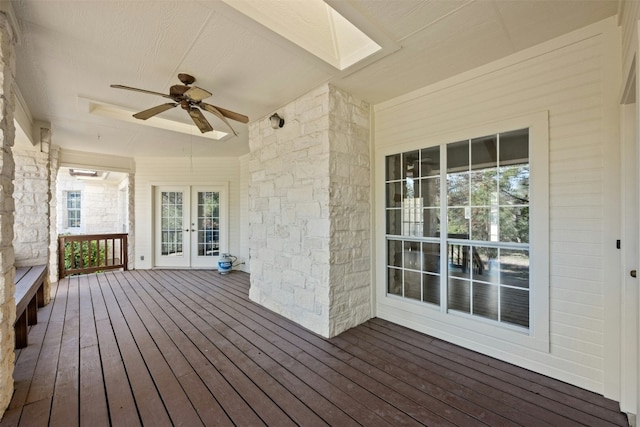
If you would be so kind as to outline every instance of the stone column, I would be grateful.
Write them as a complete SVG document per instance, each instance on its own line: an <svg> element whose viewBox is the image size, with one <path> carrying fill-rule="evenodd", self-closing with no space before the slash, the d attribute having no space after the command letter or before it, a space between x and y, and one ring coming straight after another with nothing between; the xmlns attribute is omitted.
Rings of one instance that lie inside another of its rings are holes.
<svg viewBox="0 0 640 427"><path fill-rule="evenodd" d="M14 239L13 244L15 255L15 266L20 267L38 265L45 265L49 263L50 221L50 203L51 199L50 182L50 167L48 129L42 128L44 139L34 147L30 144L25 143L13 147L13 151L15 163L15 172L13 197L15 205L14 226ZM49 276L46 277L44 285L45 304L50 300L50 283Z"/></svg>
<svg viewBox="0 0 640 427"><path fill-rule="evenodd" d="M128 231L128 269L131 270L135 269L135 173L129 173L128 177L127 186L128 208L127 207L128 217L128 222L127 227Z"/></svg>
<svg viewBox="0 0 640 427"><path fill-rule="evenodd" d="M266 119L250 124L249 193L249 239L251 263L251 299L326 337L333 336L368 319L371 315L370 296L370 206L369 105L330 85L324 85L278 111L285 119L285 127L273 130Z"/></svg>
<svg viewBox="0 0 640 427"><path fill-rule="evenodd" d="M59 270L57 222L57 207L58 201L56 196L57 192L57 177L59 169L59 161L60 149L51 147L50 151L49 186L49 253L48 274L49 278L45 295L45 301L48 305L50 298L50 283L58 282Z"/></svg>
<svg viewBox="0 0 640 427"><path fill-rule="evenodd" d="M14 117L14 97L12 90L15 72L14 44L13 33L6 14L0 13L0 143L1 147L0 154L0 413L4 413L10 401L13 391L13 374L15 357L14 350L14 334L13 325L15 321L14 279L15 275L13 242L14 204L12 196L13 192L13 178L15 169L12 151L15 136Z"/></svg>

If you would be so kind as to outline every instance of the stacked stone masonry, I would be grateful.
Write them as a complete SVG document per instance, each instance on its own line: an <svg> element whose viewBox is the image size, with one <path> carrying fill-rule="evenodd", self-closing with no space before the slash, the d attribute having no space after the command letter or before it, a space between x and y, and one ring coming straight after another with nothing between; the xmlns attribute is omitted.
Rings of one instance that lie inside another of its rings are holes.
<svg viewBox="0 0 640 427"><path fill-rule="evenodd" d="M50 235L49 242L49 263L48 274L49 280L45 282L45 303L48 304L50 297L50 283L55 283L58 279L59 273L58 254L57 210L58 203L57 197L50 197L49 210L50 214L49 223L49 231ZM50 192L56 195L56 179L59 168L59 155L60 153L58 148L51 148L50 155Z"/></svg>
<svg viewBox="0 0 640 427"><path fill-rule="evenodd" d="M14 43L9 22L5 14L0 14L0 170L0 413L4 412L10 401L13 391L13 375L15 356L14 349L14 334L13 325L15 321L14 279L15 275L13 241L13 226L14 216L13 187L14 163L12 151L15 136L14 117L14 96L11 89L14 79L15 69Z"/></svg>
<svg viewBox="0 0 640 427"><path fill-rule="evenodd" d="M124 191L120 191L120 182L80 180L71 176L63 171L58 176L56 186L57 198L59 202L57 215L58 221L57 228L60 233L84 234L118 233L123 232L123 225L127 224L128 218L123 218L121 214L120 203L128 203L128 200L120 200L126 198L126 182ZM66 211L66 195L67 191L81 191L81 226L77 228L68 228Z"/></svg>
<svg viewBox="0 0 640 427"><path fill-rule="evenodd" d="M21 147L14 150L15 167L14 194L15 207L14 240L14 247L17 267L23 266L42 265L48 263L49 239L49 202L50 198L49 173L49 154L41 152L38 146L27 148Z"/></svg>
<svg viewBox="0 0 640 427"><path fill-rule="evenodd" d="M333 336L368 319L371 313L370 266L370 202L369 105L330 85L324 85L285 107L280 113L286 120L284 128L273 130L265 119L250 125L249 233L252 281L250 295L252 299L324 336Z"/></svg>

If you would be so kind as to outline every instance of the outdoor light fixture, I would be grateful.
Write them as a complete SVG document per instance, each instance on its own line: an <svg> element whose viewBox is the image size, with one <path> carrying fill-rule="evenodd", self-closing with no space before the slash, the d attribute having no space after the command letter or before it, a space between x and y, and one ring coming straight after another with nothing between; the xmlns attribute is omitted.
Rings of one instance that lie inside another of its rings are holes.
<svg viewBox="0 0 640 427"><path fill-rule="evenodd" d="M269 118L271 126L274 129L282 128L283 127L285 122L283 118L282 118L276 113L275 113Z"/></svg>

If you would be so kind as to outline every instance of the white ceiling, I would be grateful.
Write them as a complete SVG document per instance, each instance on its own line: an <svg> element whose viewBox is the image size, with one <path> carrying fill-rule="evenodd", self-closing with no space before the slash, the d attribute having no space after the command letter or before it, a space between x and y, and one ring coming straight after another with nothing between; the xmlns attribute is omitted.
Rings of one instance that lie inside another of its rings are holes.
<svg viewBox="0 0 640 427"><path fill-rule="evenodd" d="M196 85L214 93L206 102L249 116L250 121L263 120L281 107L327 81L373 104L392 98L500 58L616 14L619 0L331 0L327 1L376 41L385 41L386 51L374 60L340 71L220 1L17 0L12 2L21 27L21 42L17 47L16 81L33 119L51 123L53 143L67 149L125 156L237 156L248 152L247 125L231 122L240 135L217 141L198 137L199 131L194 127L193 136L89 114L89 100L115 105L135 112L166 102L160 97L110 88L109 84L119 84L167 93L171 85L178 84L177 74L184 71L196 77ZM177 108L161 114L162 118L191 123L184 110ZM224 125L206 113L215 129L225 130ZM304 0L272 0L279 2Z"/></svg>

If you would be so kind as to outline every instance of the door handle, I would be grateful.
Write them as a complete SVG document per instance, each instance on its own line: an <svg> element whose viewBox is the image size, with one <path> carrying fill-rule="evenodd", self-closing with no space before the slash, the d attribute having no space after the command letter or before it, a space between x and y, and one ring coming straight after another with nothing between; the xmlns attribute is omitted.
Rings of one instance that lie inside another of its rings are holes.
<svg viewBox="0 0 640 427"><path fill-rule="evenodd" d="M638 277L637 276L637 272L635 269L630 271L630 276L634 278Z"/></svg>

